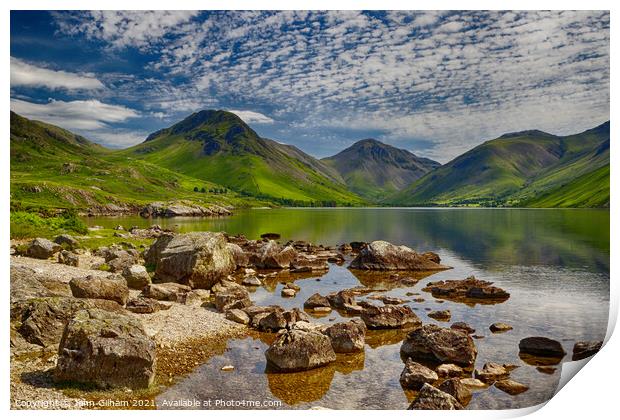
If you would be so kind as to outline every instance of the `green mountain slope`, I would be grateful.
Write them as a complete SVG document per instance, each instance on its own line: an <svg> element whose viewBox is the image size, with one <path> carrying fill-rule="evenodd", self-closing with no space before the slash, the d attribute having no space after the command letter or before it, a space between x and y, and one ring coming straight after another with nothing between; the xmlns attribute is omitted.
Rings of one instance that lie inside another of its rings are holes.
<svg viewBox="0 0 620 420"><path fill-rule="evenodd" d="M426 175L403 190L386 199L390 204L403 205L438 205L449 206L468 205L491 206L498 205L523 206L536 202L537 198L545 195L566 185L578 177L609 165L609 121L595 128L576 135L560 137L536 130L507 134L478 146ZM606 202L599 189L592 189L590 199L581 198L584 203Z"/></svg>
<svg viewBox="0 0 620 420"><path fill-rule="evenodd" d="M196 193L193 188L217 189L224 190L223 186L179 174L147 162L122 156L59 127L25 118L11 112L10 152L11 178L11 203L13 208L47 208L52 209L71 208L81 210L104 211L125 208L137 208L148 202L184 199L204 204L237 205L251 205L251 200L230 193L224 194Z"/></svg>
<svg viewBox="0 0 620 420"><path fill-rule="evenodd" d="M396 148L373 139L365 139L357 142L334 156L322 159L324 163L332 167L338 171L351 191L371 200L378 200L403 188L432 170L440 166L438 162L428 159L419 157L406 150Z"/></svg>
<svg viewBox="0 0 620 420"><path fill-rule="evenodd" d="M361 204L363 200L348 190L344 184L339 182L338 175L332 171L326 170L325 165L295 148L262 138L236 115L225 111L204 110L193 114L175 125L151 134L144 143L123 151L118 154L143 160L193 177L218 183L247 195L280 201L284 204L313 204L334 205Z"/></svg>

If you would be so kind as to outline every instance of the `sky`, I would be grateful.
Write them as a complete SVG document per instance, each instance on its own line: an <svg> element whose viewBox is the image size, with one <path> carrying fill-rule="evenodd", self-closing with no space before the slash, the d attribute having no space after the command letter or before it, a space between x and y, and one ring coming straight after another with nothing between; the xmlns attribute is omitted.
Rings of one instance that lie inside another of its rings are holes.
<svg viewBox="0 0 620 420"><path fill-rule="evenodd" d="M610 16L608 11L369 11L62 11L11 11L11 109L22 115L61 126L108 147L123 148L142 142L150 132L169 126L202 109L223 109L236 113L262 136L296 146L316 157L331 156L360 139L373 138L444 163L479 144L508 132L537 129L560 135L578 133L609 120L610 84Z"/></svg>

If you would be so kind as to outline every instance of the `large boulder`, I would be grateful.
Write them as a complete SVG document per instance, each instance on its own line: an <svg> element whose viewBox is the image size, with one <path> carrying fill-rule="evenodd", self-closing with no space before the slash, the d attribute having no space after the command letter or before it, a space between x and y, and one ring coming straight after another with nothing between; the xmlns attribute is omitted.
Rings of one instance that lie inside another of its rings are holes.
<svg viewBox="0 0 620 420"><path fill-rule="evenodd" d="M68 234L62 234L57 236L54 240L55 243L62 246L63 245L67 246L68 248L72 249L78 246L79 242L72 236Z"/></svg>
<svg viewBox="0 0 620 420"><path fill-rule="evenodd" d="M303 371L326 365L336 360L336 355L334 351L329 337L316 330L299 328L294 328L290 330L285 330L278 336L265 353L269 366L278 371L285 372Z"/></svg>
<svg viewBox="0 0 620 420"><path fill-rule="evenodd" d="M129 291L126 280L118 275L99 276L87 275L89 276L78 278L73 278L69 283L73 296L79 298L83 298L102 299L115 301L121 305L125 305L129 297Z"/></svg>
<svg viewBox="0 0 620 420"><path fill-rule="evenodd" d="M191 287L175 283L161 283L159 284L148 284L143 290L140 296L159 300L184 303L188 294L191 292Z"/></svg>
<svg viewBox="0 0 620 420"><path fill-rule="evenodd" d="M424 384L421 389L416 399L412 402L408 408L410 410L460 410L464 408L453 396L434 387L428 384Z"/></svg>
<svg viewBox="0 0 620 420"><path fill-rule="evenodd" d="M421 290L430 292L434 297L459 301L488 302L496 303L507 300L511 295L501 288L494 286L492 282L476 279L474 275L462 280L444 280L428 283L426 287Z"/></svg>
<svg viewBox="0 0 620 420"><path fill-rule="evenodd" d="M252 305L252 304L248 290L244 287L234 282L224 280L213 286L212 290L215 296L215 305L218 311L225 312L230 309L241 309Z"/></svg>
<svg viewBox="0 0 620 420"><path fill-rule="evenodd" d="M433 261L423 254L419 254L410 248L403 245L397 246L385 241L374 241L363 248L349 266L353 269L370 270L396 270L419 271L433 271L450 268Z"/></svg>
<svg viewBox="0 0 620 420"><path fill-rule="evenodd" d="M427 360L440 363L453 363L462 366L471 366L475 361L477 354L477 349L471 337L465 333L448 328L444 328L431 324L427 324L409 333L403 342L400 351L403 358L411 357L414 360Z"/></svg>
<svg viewBox="0 0 620 420"><path fill-rule="evenodd" d="M318 293L315 293L309 297L304 303L304 308L307 309L313 309L319 307L330 307L330 303L328 299Z"/></svg>
<svg viewBox="0 0 620 420"><path fill-rule="evenodd" d="M161 257L162 251L167 248L168 244L172 241L175 235L170 232L166 232L160 234L157 238L146 251L144 254L145 263L152 266L156 266Z"/></svg>
<svg viewBox="0 0 620 420"><path fill-rule="evenodd" d="M369 329L390 329L417 326L422 325L421 321L409 306L386 305L384 306L373 306L367 305L361 314L361 318Z"/></svg>
<svg viewBox="0 0 620 420"><path fill-rule="evenodd" d="M257 266L255 267L276 269L289 268L291 264L296 258L298 254L294 248L290 246L282 247L273 240L270 240L265 242L261 242L257 249L250 255L250 262Z"/></svg>
<svg viewBox="0 0 620 420"><path fill-rule="evenodd" d="M155 374L156 348L153 340L148 337L139 321L131 317L95 309L79 311L65 328L59 347L58 359L54 374L56 381L70 381L96 385L102 387L128 387L133 389L149 387L153 382Z"/></svg>
<svg viewBox="0 0 620 420"><path fill-rule="evenodd" d="M202 232L191 232L186 234L176 235L170 240L162 235L154 244L156 250L160 246L156 244L161 240L167 244L159 252L160 257L156 264L155 276L159 282L174 282L188 285L193 288L209 289L219 281L225 278L235 270L236 266L232 254L227 246L226 238L222 233Z"/></svg>
<svg viewBox="0 0 620 420"><path fill-rule="evenodd" d="M51 257L62 249L60 245L47 239L43 238L37 238L32 240L28 246L26 251L26 255L33 258L42 259L47 259Z"/></svg>
<svg viewBox="0 0 620 420"><path fill-rule="evenodd" d="M249 257L238 244L228 242L226 246L232 255L234 261L237 268L244 267L248 267L250 264Z"/></svg>
<svg viewBox="0 0 620 420"><path fill-rule="evenodd" d="M147 271L146 267L137 264L133 264L126 267L122 270L122 275L125 279L129 288L133 289L142 290L151 283L151 278Z"/></svg>
<svg viewBox="0 0 620 420"><path fill-rule="evenodd" d="M35 270L30 267L21 265L17 262L11 261L10 270L10 297L11 303L37 297L64 296L73 296L68 284L60 280L46 270Z"/></svg>
<svg viewBox="0 0 620 420"><path fill-rule="evenodd" d="M333 348L336 353L354 353L364 351L366 327L362 321L357 319L347 322L342 322L333 324L323 330L323 333L329 337Z"/></svg>
<svg viewBox="0 0 620 420"><path fill-rule="evenodd" d="M12 304L11 309L11 320L19 333L28 343L44 346L55 345L59 343L65 326L70 319L80 310L96 308L117 313L124 313L124 309L117 303L109 300L91 299L80 299L72 297L43 297L29 299Z"/></svg>
<svg viewBox="0 0 620 420"><path fill-rule="evenodd" d="M404 389L417 390L421 389L425 383L432 384L438 380L438 375L432 370L423 365L408 359L402 372L399 380L401 385Z"/></svg>
<svg viewBox="0 0 620 420"><path fill-rule="evenodd" d="M560 342L544 337L530 337L520 340L519 347L520 352L525 354L542 357L561 358L566 354Z"/></svg>

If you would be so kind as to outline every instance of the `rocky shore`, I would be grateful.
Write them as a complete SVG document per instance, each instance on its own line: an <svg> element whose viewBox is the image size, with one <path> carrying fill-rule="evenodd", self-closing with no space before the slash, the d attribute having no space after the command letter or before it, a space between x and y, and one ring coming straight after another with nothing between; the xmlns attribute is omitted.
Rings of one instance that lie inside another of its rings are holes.
<svg viewBox="0 0 620 420"><path fill-rule="evenodd" d="M461 409L466 407L474 390L492 386L513 396L527 391L529 387L510 378L510 372L518 367L487 361L481 369L473 369L478 353L473 328L460 321L449 327L423 323L406 300L382 294L392 287L408 287L417 283L417 274L449 269L434 252L421 253L383 241L344 244L334 248L302 241L278 242L274 233L257 240L215 232L172 233L155 226L147 229L131 228L122 235L152 239L151 245L138 250L127 244L85 250L75 238L65 234L51 240L39 238L12 250L11 263L11 399L13 408L20 408L20 401L36 398L84 398L75 388L143 395L154 395L225 347L228 339L258 334L272 334L264 355L269 371L284 373L312 370L335 363L338 354L364 354L366 344L373 346L370 331L402 331L397 336L404 367L400 377L401 386L414 397L409 409ZM323 295L314 292L300 307L286 309L277 305L259 306L252 301L251 291L279 277L282 298L294 297L301 288L286 276L322 275L331 262L365 274L359 276L362 285ZM466 303L500 303L511 297L508 292L485 281L472 278L431 282L423 290L435 297ZM523 337L518 349L523 361L545 359L547 366L560 363L566 353L559 342L543 337ZM582 342L575 344L573 359L588 357L597 352L601 343ZM333 312L345 318L344 322L318 323L314 321ZM441 322L450 321L450 311L436 311L427 315ZM499 322L488 327L494 333L510 331L512 327ZM382 281L371 281L374 272Z"/></svg>

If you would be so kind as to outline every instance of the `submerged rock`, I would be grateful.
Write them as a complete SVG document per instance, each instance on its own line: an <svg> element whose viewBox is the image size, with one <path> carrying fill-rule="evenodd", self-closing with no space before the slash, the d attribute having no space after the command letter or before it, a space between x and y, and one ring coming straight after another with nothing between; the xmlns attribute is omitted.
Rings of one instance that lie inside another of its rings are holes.
<svg viewBox="0 0 620 420"><path fill-rule="evenodd" d="M153 254L159 253L159 258L156 264L155 275L160 282L174 282L188 285L193 288L209 289L219 281L225 278L235 270L236 266L232 254L227 246L226 238L222 233L204 232L191 232L186 234L176 235L170 239L167 235L159 237L153 246L157 251L153 251ZM161 240L162 244L158 244Z"/></svg>
<svg viewBox="0 0 620 420"><path fill-rule="evenodd" d="M492 324L489 328L491 332L495 333L499 333L509 331L513 329L513 327L507 324L501 322L497 322Z"/></svg>
<svg viewBox="0 0 620 420"><path fill-rule="evenodd" d="M409 333L403 342L400 351L403 358L411 357L414 360L428 360L440 363L453 363L462 366L471 366L475 361L477 354L477 350L472 338L468 335L460 331L447 328L443 328L432 324L427 324Z"/></svg>
<svg viewBox="0 0 620 420"><path fill-rule="evenodd" d="M450 327L451 329L458 330L465 332L467 334L471 334L475 333L476 330L468 324L464 322L454 322Z"/></svg>
<svg viewBox="0 0 620 420"><path fill-rule="evenodd" d="M576 361L584 359L594 355L602 348L603 342L601 341L581 341L574 344L573 351L572 360Z"/></svg>
<svg viewBox="0 0 620 420"><path fill-rule="evenodd" d="M450 321L451 317L451 314L449 310L441 310L437 311L432 311L427 314L429 317L437 320L446 322Z"/></svg>
<svg viewBox="0 0 620 420"><path fill-rule="evenodd" d="M453 396L434 387L428 384L424 384L419 393L416 399L412 402L408 408L410 410L460 410L464 408Z"/></svg>
<svg viewBox="0 0 620 420"><path fill-rule="evenodd" d="M409 359L405 362L405 366L400 376L399 382L404 389L417 390L421 389L424 384L432 384L438 380L438 375L432 370L423 365L422 365Z"/></svg>
<svg viewBox="0 0 620 420"><path fill-rule="evenodd" d="M397 270L420 271L430 271L443 270L449 268L441 265L433 261L423 254L419 254L410 248L402 245L397 246L385 241L374 241L360 250L359 253L351 263L349 267L353 269L368 270Z"/></svg>
<svg viewBox="0 0 620 420"><path fill-rule="evenodd" d="M150 387L155 377L155 343L148 337L139 321L131 317L95 309L79 311L65 328L59 348L57 364L53 375L57 381L70 381L96 385L102 387L128 387L133 389Z"/></svg>
<svg viewBox="0 0 620 420"><path fill-rule="evenodd" d="M428 283L426 287L421 290L429 292L435 297L453 300L491 302L501 302L507 300L511 295L501 288L494 286L492 282L478 280L473 275L463 280L445 280Z"/></svg>
<svg viewBox="0 0 620 420"><path fill-rule="evenodd" d="M336 355L333 349L330 338L318 331L310 329L299 329L295 328L281 333L266 351L265 354L270 367L278 371L289 372L308 370L326 365L336 360Z"/></svg>
<svg viewBox="0 0 620 420"><path fill-rule="evenodd" d="M498 381L494 383L495 387L511 395L517 395L529 390L528 386L513 380L509 379Z"/></svg>
<svg viewBox="0 0 620 420"><path fill-rule="evenodd" d="M470 389L463 385L460 379L455 378L451 378L443 382L439 385L438 389L444 392L453 396L461 405L466 406L470 401L472 397L472 393Z"/></svg>
<svg viewBox="0 0 620 420"><path fill-rule="evenodd" d="M482 370L476 369L474 373L475 378L479 379L486 383L491 383L495 381L507 378L510 372L502 365L493 362L489 362L484 364Z"/></svg>
<svg viewBox="0 0 620 420"><path fill-rule="evenodd" d="M535 356L555 358L563 358L566 353L563 348L560 342L544 337L527 337L529 338L522 339L519 344L519 349L521 353L523 353Z"/></svg>
<svg viewBox="0 0 620 420"><path fill-rule="evenodd" d="M369 329L384 329L401 328L411 326L417 326L422 324L421 321L409 306L386 305L381 307L373 306L367 306L361 314L361 318Z"/></svg>

